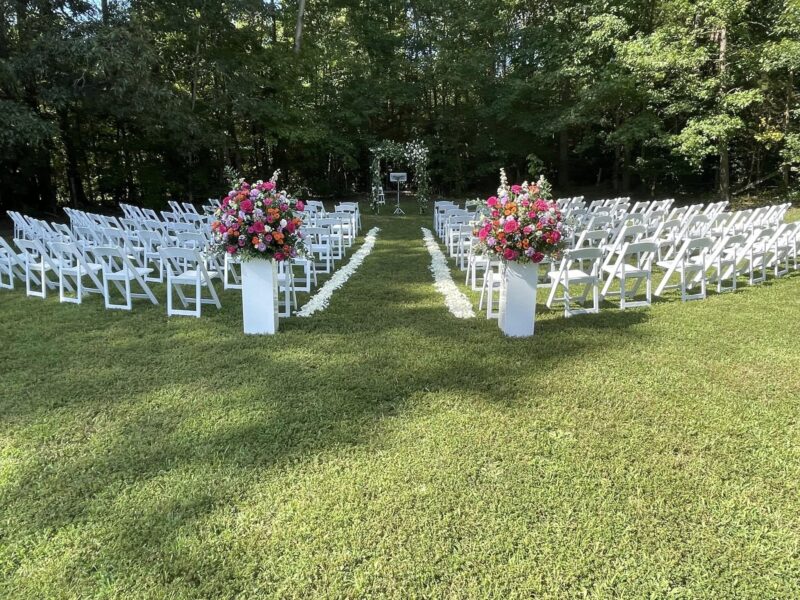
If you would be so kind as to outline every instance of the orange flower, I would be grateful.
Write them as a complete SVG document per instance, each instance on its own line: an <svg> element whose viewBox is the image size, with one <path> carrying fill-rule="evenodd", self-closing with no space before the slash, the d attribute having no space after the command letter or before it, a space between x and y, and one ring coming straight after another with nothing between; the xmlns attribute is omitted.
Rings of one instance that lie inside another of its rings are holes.
<svg viewBox="0 0 800 600"><path fill-rule="evenodd" d="M256 236L254 236L251 241L252 245L257 246L260 242L259 238Z"/></svg>

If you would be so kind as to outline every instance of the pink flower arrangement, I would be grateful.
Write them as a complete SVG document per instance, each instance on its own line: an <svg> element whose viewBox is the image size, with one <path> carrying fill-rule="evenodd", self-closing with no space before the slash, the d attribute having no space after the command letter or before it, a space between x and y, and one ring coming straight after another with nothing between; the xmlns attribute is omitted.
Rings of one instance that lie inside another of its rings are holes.
<svg viewBox="0 0 800 600"><path fill-rule="evenodd" d="M222 200L220 208L216 210L211 226L214 251L220 254L236 255L245 258L260 258L284 261L295 257L303 251L302 214L305 207L302 201L289 198L285 192L278 192L274 181L261 181L251 184L242 179L236 187Z"/></svg>
<svg viewBox="0 0 800 600"><path fill-rule="evenodd" d="M563 248L566 227L557 204L542 197L542 188L547 186L541 180L539 185L525 183L508 188L503 184L497 194L487 199L484 216L475 232L481 246L490 254L506 260L521 263L533 262L538 263L548 257L556 258Z"/></svg>

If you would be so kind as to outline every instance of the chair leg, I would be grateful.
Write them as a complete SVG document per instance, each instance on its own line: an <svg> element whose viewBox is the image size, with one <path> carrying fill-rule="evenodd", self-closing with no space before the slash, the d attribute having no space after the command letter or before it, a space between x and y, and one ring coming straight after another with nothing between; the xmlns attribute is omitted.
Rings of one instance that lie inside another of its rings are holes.
<svg viewBox="0 0 800 600"><path fill-rule="evenodd" d="M167 276L167 312L168 316L172 316L173 304L173 294L171 277L168 271Z"/></svg>

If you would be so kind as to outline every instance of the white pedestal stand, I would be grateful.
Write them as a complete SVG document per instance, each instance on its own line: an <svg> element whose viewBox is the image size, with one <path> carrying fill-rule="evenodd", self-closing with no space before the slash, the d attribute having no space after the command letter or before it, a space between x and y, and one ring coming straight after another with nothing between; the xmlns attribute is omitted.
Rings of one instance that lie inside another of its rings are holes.
<svg viewBox="0 0 800 600"><path fill-rule="evenodd" d="M242 281L243 324L245 334L275 334L278 329L278 279L277 266L274 260L255 259L241 261Z"/></svg>
<svg viewBox="0 0 800 600"><path fill-rule="evenodd" d="M500 298L499 326L505 335L512 337L528 337L534 335L538 273L539 265L535 263L519 264L515 262L507 262L505 270L504 282Z"/></svg>

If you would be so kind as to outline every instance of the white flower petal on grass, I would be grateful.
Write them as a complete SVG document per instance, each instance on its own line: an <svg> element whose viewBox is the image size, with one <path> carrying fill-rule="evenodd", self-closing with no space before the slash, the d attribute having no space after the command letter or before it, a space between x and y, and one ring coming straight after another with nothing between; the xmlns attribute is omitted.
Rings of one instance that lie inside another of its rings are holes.
<svg viewBox="0 0 800 600"><path fill-rule="evenodd" d="M301 317L308 317L326 308L333 292L343 286L346 282L355 272L374 247L380 228L374 227L366 234L364 243L353 255L346 265L335 271L332 276L317 292L295 315Z"/></svg>
<svg viewBox="0 0 800 600"><path fill-rule="evenodd" d="M436 289L444 296L447 308L456 318L465 319L476 317L471 301L457 287L453 280L445 257L434 238L431 231L423 227L422 229L424 241L432 260L429 268L433 275Z"/></svg>

